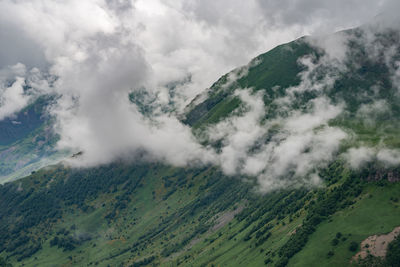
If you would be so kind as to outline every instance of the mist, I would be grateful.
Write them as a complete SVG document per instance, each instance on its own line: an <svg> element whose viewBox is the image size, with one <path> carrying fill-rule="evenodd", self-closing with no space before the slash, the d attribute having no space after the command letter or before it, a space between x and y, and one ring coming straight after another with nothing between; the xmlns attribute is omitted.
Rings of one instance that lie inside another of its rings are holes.
<svg viewBox="0 0 400 267"><path fill-rule="evenodd" d="M298 183L316 185L320 183L317 169L325 166L334 158L342 141L350 135L340 128L329 126L329 121L340 115L345 108L343 103L333 103L322 96L312 100L304 111L295 110L288 112L295 101L296 92L325 91L332 87L338 73L345 70L346 38L340 35L332 39L322 38L321 34L358 26L393 8L395 1L345 1L330 4L307 0L299 1L220 1L141 1L96 0L90 1L17 1L5 0L0 2L0 39L3 48L0 54L0 119L11 117L42 94L53 94L58 96L48 111L56 120L54 131L61 136L56 148L83 153L79 160L72 158L67 161L73 166L90 167L120 159L134 161L140 157L150 161L159 161L177 166L194 166L216 164L228 175L238 174L256 176L263 191ZM320 37L309 40L313 45L325 51L327 55L315 63L311 58L304 58L298 63L305 66L299 86L288 88L286 97L274 101L282 106L281 115L269 121L263 121L266 110L260 93L254 94L250 88L237 88L235 95L242 100L244 111L208 128L206 134L210 141L222 140L221 152L201 144L189 128L178 120L193 99L207 90L219 77L237 67L246 64L254 57L280 44L310 34ZM131 92L142 92L151 97L152 114L144 114L128 99ZM396 162L398 154L382 150L378 157L388 162ZM312 75L316 68L332 68L320 81ZM268 144L261 141L273 127L279 127L279 131ZM393 70L393 81L400 81L398 64ZM359 110L360 117L371 108L379 108L379 104ZM257 143L260 147L256 152L250 151ZM391 24L385 20L378 25Z"/></svg>

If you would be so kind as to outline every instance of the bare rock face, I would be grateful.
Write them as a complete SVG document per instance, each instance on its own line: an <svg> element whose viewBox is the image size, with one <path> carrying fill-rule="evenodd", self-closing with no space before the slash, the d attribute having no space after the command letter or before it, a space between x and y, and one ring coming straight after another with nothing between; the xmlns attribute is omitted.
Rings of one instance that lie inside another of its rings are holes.
<svg viewBox="0 0 400 267"><path fill-rule="evenodd" d="M367 177L367 180L370 181L374 181L387 180L392 183L400 181L400 174L399 170L395 169L396 170L378 170L375 172L370 173Z"/></svg>
<svg viewBox="0 0 400 267"><path fill-rule="evenodd" d="M400 176L399 172L397 172L391 171L393 172L388 172L387 177L389 182L399 182L400 180Z"/></svg>
<svg viewBox="0 0 400 267"><path fill-rule="evenodd" d="M371 255L375 257L385 257L389 243L395 239L400 233L400 226L398 226L391 232L387 234L381 235L374 235L369 237L363 241L361 243L361 251L356 254L352 259L354 261L361 260L359 259L364 259L369 255Z"/></svg>

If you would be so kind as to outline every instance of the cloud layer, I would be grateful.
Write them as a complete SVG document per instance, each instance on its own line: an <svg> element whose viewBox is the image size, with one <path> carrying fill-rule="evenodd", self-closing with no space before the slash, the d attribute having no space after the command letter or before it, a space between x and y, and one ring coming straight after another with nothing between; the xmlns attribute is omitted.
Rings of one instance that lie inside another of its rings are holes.
<svg viewBox="0 0 400 267"><path fill-rule="evenodd" d="M204 91L223 74L281 43L309 34L321 34L359 25L397 4L393 1L366 1L357 0L328 3L312 0L261 1L257 0L242 1L176 0L172 1L148 0L117 0L59 1L43 0L21 1L2 0L0 4L0 39L2 46L0 53L0 119L11 116L41 94L55 94L60 97L48 111L57 118L56 129L61 138L58 147L76 152L83 151L83 155L75 164L89 166L106 163L117 159L143 156L151 160L160 160L179 166L190 164L217 162L227 174L239 173L258 176L264 189L278 186L280 182L276 178L291 172L299 176L309 175L313 170L331 159L346 134L342 130L328 126L327 122L341 113L343 106L330 103L328 99L320 97L311 102L306 112L295 111L264 123L265 108L260 96L251 94L249 90L237 91L237 95L247 107L245 111L210 128L209 137L214 140L224 139L221 151L200 145L188 128L180 123L177 117L194 97ZM330 87L335 80L335 75L328 75L318 83L309 76L315 66L307 57L301 63L307 67L300 85L289 89L287 97L276 100L289 109L296 93ZM328 51L326 61L335 62L334 69L341 68L345 52L341 38L331 40L320 38L314 42ZM130 92L144 92L152 103L151 117L130 103L128 96ZM262 140L273 127L279 127L281 133L254 153L248 151ZM317 184L316 175L308 180Z"/></svg>

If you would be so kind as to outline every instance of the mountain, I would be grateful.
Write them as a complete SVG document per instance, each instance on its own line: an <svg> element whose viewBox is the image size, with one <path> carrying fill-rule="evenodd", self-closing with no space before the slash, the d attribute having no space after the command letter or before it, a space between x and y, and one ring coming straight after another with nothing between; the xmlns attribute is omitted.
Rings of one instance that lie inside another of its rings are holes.
<svg viewBox="0 0 400 267"><path fill-rule="evenodd" d="M376 33L371 41L366 29L360 28L317 39L305 37L277 47L257 57L246 66L236 69L222 77L188 106L182 120L204 144L223 152L229 144L222 138L212 138L209 130L227 120L234 124L234 116L245 116L252 110L240 92L249 91L263 102L262 122L268 130L255 137L255 144L245 155L264 155L258 150L272 143L275 151L293 137L310 136L311 141L291 158L290 164L271 182L269 174L276 161L271 160L260 173L261 178L255 178L244 170L228 175L218 167L210 166L178 168L158 163L141 162L129 163L123 161L93 168L73 169L61 163L41 169L24 178L0 185L0 255L4 262L17 266L239 266L397 266L400 261L398 232L390 233L400 225L399 201L400 183L400 166L394 154L400 145L399 134L399 102L395 61L400 57L398 47L399 33L392 30ZM28 120L25 131L3 138L7 146L26 139L36 129L44 129L39 116ZM325 42L329 39L346 40L344 53L333 53ZM380 235L389 244L387 248L373 242L362 242L372 235ZM317 172L321 182L316 184L310 183ZM352 259L358 252L362 252L368 257ZM302 130L305 121L315 126ZM276 186L266 192L267 185ZM362 166L360 158L368 163Z"/></svg>
<svg viewBox="0 0 400 267"><path fill-rule="evenodd" d="M0 122L0 183L2 183L20 178L28 175L33 171L45 166L55 163L65 155L66 153L58 152L53 148L58 139L57 135L53 132L52 125L52 120L46 113L46 109L51 102L52 97L43 96L38 98L14 116L10 118L6 118Z"/></svg>
<svg viewBox="0 0 400 267"><path fill-rule="evenodd" d="M294 92L296 99L289 108L303 110L311 100L323 95L334 103L344 102L346 115L329 123L354 130L359 139L365 132L368 137L373 137L373 131L383 127L375 124L375 129L362 127L362 122L357 115L357 110L363 105L384 99L388 112L384 112L382 118L373 121L388 126L392 125L397 131L400 108L397 94L398 90L391 77L392 71L385 60L385 51L392 49L398 49L391 56L391 64L399 59L398 47L392 47L399 42L399 32L390 30L376 37L372 44L364 44L363 29L356 29L337 33L333 36L320 38L347 39L346 58L338 64L337 59L328 59L328 63L323 62L325 52L315 45L311 37L305 37L290 43L279 46L266 53L255 58L249 65L235 70L219 79L208 91L207 99L199 104L191 107L186 116L185 123L195 128L199 128L203 125L215 123L227 116L239 105L239 100L233 93L236 88L251 88L255 91L263 91L265 104L268 108L266 118L270 119L279 115L279 107L275 105L274 101L287 95L288 89L301 85L302 80L301 73L308 67L298 61L303 58L308 58L314 62L315 70L307 74L315 76L307 78L313 82L318 83L323 87L320 91L313 89ZM324 84L326 76L335 76L333 84ZM230 81L228 76L233 73L237 78L234 82ZM389 144L398 147L398 141ZM376 55L369 57L368 53L375 53ZM383 89L376 91L377 85ZM391 138L396 139L397 134Z"/></svg>

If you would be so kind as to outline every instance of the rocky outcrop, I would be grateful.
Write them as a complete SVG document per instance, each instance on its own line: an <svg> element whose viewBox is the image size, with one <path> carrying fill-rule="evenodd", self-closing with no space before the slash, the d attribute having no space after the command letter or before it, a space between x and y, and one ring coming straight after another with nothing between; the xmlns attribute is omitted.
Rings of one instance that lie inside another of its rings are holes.
<svg viewBox="0 0 400 267"><path fill-rule="evenodd" d="M356 254L353 258L353 260L357 260L364 259L369 255L371 255L375 257L385 257L389 243L395 239L400 233L400 226L398 227L397 227L391 232L387 234L381 235L374 235L369 237L363 241L361 243L361 251Z"/></svg>

